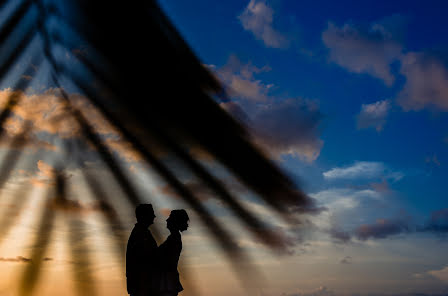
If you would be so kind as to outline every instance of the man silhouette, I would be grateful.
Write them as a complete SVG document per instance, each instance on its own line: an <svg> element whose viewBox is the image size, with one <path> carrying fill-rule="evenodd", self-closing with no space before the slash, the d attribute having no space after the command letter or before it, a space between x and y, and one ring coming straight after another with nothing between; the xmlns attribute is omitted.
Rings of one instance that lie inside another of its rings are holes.
<svg viewBox="0 0 448 296"><path fill-rule="evenodd" d="M151 204L141 204L137 206L135 213L136 213L137 222L134 227L128 241L126 253L126 266L127 288L128 293L132 296L151 296L159 294L156 288L157 278L157 258L156 254L157 250L157 244L148 228L154 221L155 216L153 208Z"/></svg>

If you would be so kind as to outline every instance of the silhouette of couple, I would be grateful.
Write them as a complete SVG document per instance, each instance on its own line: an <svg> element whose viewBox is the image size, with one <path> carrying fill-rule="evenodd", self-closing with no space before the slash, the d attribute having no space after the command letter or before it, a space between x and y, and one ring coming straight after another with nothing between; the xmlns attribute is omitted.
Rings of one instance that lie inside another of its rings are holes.
<svg viewBox="0 0 448 296"><path fill-rule="evenodd" d="M154 211L151 204L140 204L136 209L136 214L137 222L134 227L128 241L126 253L126 266L127 288L128 293L132 296L174 296L184 289L180 282L177 267L179 258L182 248L182 244L180 232L187 229L189 218L185 210L172 210L167 220L167 227L171 233L166 240L158 247L148 227L153 224L155 217Z"/></svg>

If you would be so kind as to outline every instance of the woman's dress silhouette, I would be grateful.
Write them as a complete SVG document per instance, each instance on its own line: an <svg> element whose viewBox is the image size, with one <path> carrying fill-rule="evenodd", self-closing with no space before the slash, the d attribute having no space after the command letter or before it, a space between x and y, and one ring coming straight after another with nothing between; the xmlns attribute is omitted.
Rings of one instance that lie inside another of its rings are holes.
<svg viewBox="0 0 448 296"><path fill-rule="evenodd" d="M182 286L179 279L179 274L177 268L180 255L182 248L182 241L180 232L186 230L188 227L189 218L185 210L172 210L169 217L167 220L167 227L171 233L168 237L165 242L160 245L158 251L160 263L159 262L160 272L160 296L173 296L178 295L179 292L183 290Z"/></svg>

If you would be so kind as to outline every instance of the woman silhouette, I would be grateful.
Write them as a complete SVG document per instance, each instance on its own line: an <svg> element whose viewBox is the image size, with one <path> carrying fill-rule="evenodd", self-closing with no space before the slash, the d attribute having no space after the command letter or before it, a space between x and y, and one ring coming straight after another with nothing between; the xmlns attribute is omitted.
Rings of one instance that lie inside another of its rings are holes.
<svg viewBox="0 0 448 296"><path fill-rule="evenodd" d="M158 250L160 261L160 296L173 296L178 295L179 292L183 290L182 286L179 279L179 274L177 268L179 258L182 248L181 236L180 232L185 231L188 227L189 218L185 210L181 209L182 210L172 210L168 219L167 220L167 227L171 233L166 240L166 241L159 246Z"/></svg>

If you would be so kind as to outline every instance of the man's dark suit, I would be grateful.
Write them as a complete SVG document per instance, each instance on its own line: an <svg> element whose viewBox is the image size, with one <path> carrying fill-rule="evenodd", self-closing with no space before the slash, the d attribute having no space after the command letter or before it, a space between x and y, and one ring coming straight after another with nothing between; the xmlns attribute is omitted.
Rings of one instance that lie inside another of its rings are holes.
<svg viewBox="0 0 448 296"><path fill-rule="evenodd" d="M147 227L140 223L136 223L129 238L126 253L126 266L127 288L128 293L132 296L148 296L157 295L156 282L157 260L157 244Z"/></svg>

